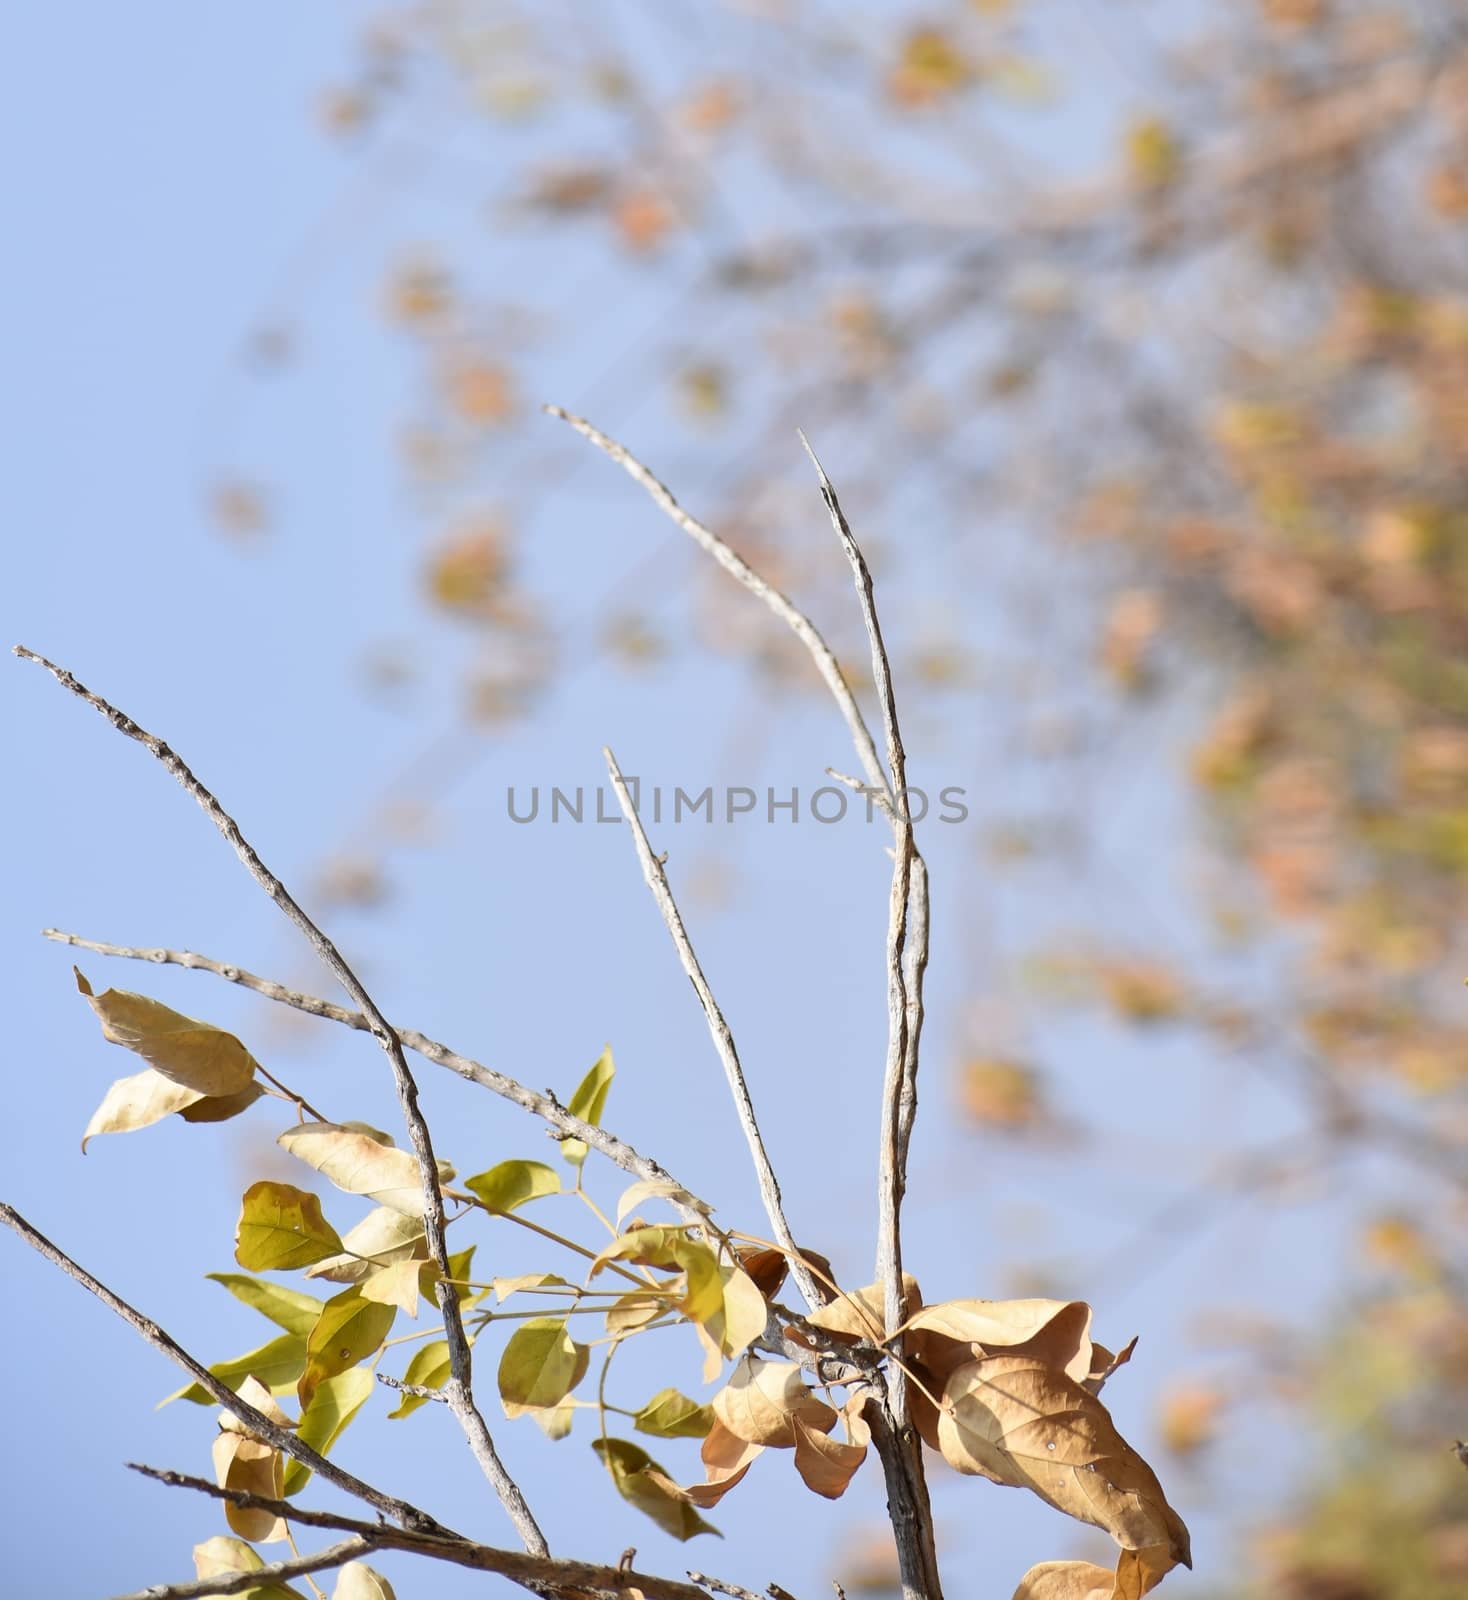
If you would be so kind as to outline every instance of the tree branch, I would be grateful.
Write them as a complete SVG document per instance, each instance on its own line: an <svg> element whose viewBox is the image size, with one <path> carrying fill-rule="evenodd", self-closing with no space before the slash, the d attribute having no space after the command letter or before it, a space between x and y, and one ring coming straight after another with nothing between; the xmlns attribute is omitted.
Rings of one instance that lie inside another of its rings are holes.
<svg viewBox="0 0 1468 1600"><path fill-rule="evenodd" d="M118 1600L204 1600L217 1595L230 1595L256 1589L264 1585L339 1567L372 1551L376 1546L364 1538L353 1537L314 1553L294 1556L256 1568L168 1585L157 1585L119 1597Z"/></svg>
<svg viewBox="0 0 1468 1600"><path fill-rule="evenodd" d="M307 940L365 1016L369 1029L389 1059L402 1112L417 1162L424 1199L425 1233L441 1278L436 1287L452 1371L444 1392L472 1451L529 1551L543 1556L549 1548L518 1486L501 1463L487 1426L473 1399L471 1352L449 1271L444 1208L430 1132L418 1102L418 1088L406 1061L401 1040L332 941L295 901L279 878L269 870L223 806L167 744L87 688L66 669L18 645L14 653L45 667L64 687L102 714L117 731L143 745L197 802L229 844L252 877Z"/></svg>
<svg viewBox="0 0 1468 1600"><path fill-rule="evenodd" d="M545 1121L562 1137L578 1138L627 1173L643 1179L669 1182L687 1190L665 1168L604 1129L575 1116L551 1096L536 1093L515 1080L410 1028L395 1028L398 1037L406 1048L507 1100ZM91 940L57 929L44 929L45 938L110 956L172 965L207 972L278 1003L358 1031L371 1032L371 1023L362 1013L283 986L230 963L223 963L194 952L154 947L131 947Z"/></svg>
<svg viewBox="0 0 1468 1600"><path fill-rule="evenodd" d="M416 1506L388 1495L334 1464L296 1436L292 1430L278 1425L245 1401L187 1352L160 1327L115 1294L33 1227L23 1215L7 1204L0 1202L0 1220L47 1260L77 1282L130 1325L150 1345L182 1368L222 1407L237 1417L252 1433L338 1487L408 1528L451 1539L458 1537Z"/></svg>
<svg viewBox="0 0 1468 1600"><path fill-rule="evenodd" d="M812 1310L826 1303L800 1252L785 1217L779 1185L759 1130L752 1099L731 1031L700 967L674 899L661 860L654 855L612 751L604 747L603 754L624 817L631 828L643 874L702 1007L722 1065L752 1159L765 1209L775 1239L786 1253L790 1271Z"/></svg>
<svg viewBox="0 0 1468 1600"><path fill-rule="evenodd" d="M640 1589L648 1600L707 1600L707 1596L684 1582L611 1565L560 1558L538 1557L430 1533L418 1533L326 1512L309 1510L244 1491L222 1488L207 1479L131 1462L129 1468L166 1485L191 1489L233 1504L285 1517L297 1525L351 1533L371 1548L397 1550L481 1571L496 1573L537 1592L584 1593L613 1596ZM128 1596L125 1600L142 1600L142 1596ZM156 1600L153 1590L143 1592Z"/></svg>

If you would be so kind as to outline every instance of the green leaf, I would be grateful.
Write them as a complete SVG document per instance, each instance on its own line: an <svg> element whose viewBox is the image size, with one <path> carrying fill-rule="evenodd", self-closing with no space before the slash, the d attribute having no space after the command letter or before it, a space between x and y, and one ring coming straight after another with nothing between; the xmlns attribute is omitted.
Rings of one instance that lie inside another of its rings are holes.
<svg viewBox="0 0 1468 1600"><path fill-rule="evenodd" d="M446 1340L436 1340L421 1346L414 1354L402 1378L402 1382L428 1388L440 1389L451 1375L451 1364ZM403 1395L398 1406L387 1415L391 1419L405 1417L429 1402L420 1396Z"/></svg>
<svg viewBox="0 0 1468 1600"><path fill-rule="evenodd" d="M465 1180L465 1186L494 1214L505 1214L536 1198L561 1192L561 1183L558 1173L548 1165L534 1161L508 1160Z"/></svg>
<svg viewBox="0 0 1468 1600"><path fill-rule="evenodd" d="M307 1364L296 1389L303 1408L309 1408L317 1385L355 1366L380 1348L396 1316L395 1306L364 1299L358 1286L354 1285L326 1302L307 1340Z"/></svg>
<svg viewBox="0 0 1468 1600"><path fill-rule="evenodd" d="M462 1251L448 1255L448 1278L454 1281L454 1293L462 1309L476 1304L490 1292L488 1286L472 1289L466 1286L472 1270L472 1262L476 1246L471 1245ZM430 1292L428 1298L436 1304L436 1294Z"/></svg>
<svg viewBox="0 0 1468 1600"><path fill-rule="evenodd" d="M517 1417L527 1410L553 1407L562 1402L586 1373L590 1348L569 1338L565 1318L537 1318L524 1322L507 1343L498 1370L499 1389L506 1416Z"/></svg>
<svg viewBox="0 0 1468 1600"><path fill-rule="evenodd" d="M236 1232L236 1261L249 1270L284 1270L306 1266L341 1251L341 1241L332 1226L324 1220L318 1196L286 1184L260 1180L246 1191Z"/></svg>
<svg viewBox="0 0 1468 1600"><path fill-rule="evenodd" d="M236 1393L248 1377L254 1376L274 1393L287 1393L293 1390L305 1367L307 1354L305 1337L295 1334L286 1334L254 1350L210 1366L209 1371ZM202 1404L215 1404L213 1397L196 1382L176 1391L158 1404L165 1405L176 1399L184 1399Z"/></svg>
<svg viewBox="0 0 1468 1600"><path fill-rule="evenodd" d="M355 1366L320 1383L302 1414L296 1436L324 1456L328 1454L336 1441L376 1387L371 1369ZM293 1459L286 1464L283 1494L288 1497L297 1492L310 1478L312 1470Z"/></svg>
<svg viewBox="0 0 1468 1600"><path fill-rule="evenodd" d="M255 1074L257 1064L238 1038L209 1024L185 1016L147 997L126 991L108 990L97 996L80 970L74 968L77 986L101 1022L104 1037L137 1053L160 1075L202 1096L233 1097L245 1091Z"/></svg>
<svg viewBox="0 0 1468 1600"><path fill-rule="evenodd" d="M264 1280L242 1274L213 1273L204 1275L225 1287L235 1297L290 1333L306 1338L320 1316L324 1302L313 1296Z"/></svg>
<svg viewBox="0 0 1468 1600"><path fill-rule="evenodd" d="M648 1516L663 1530L683 1542L701 1533L718 1534L718 1530L702 1518L693 1505L674 1496L664 1485L670 1481L663 1469L635 1443L617 1438L604 1438L593 1441L593 1447L609 1471L620 1494Z"/></svg>
<svg viewBox="0 0 1468 1600"><path fill-rule="evenodd" d="M582 1120L599 1127L615 1069L611 1048L607 1046L587 1073L572 1096L567 1109ZM589 1148L580 1139L569 1138L560 1141L562 1155L573 1167L580 1168L585 1160Z"/></svg>
<svg viewBox="0 0 1468 1600"><path fill-rule="evenodd" d="M651 1398L638 1413L633 1424L638 1431L657 1437L672 1438L704 1438L709 1432L715 1420L710 1406L700 1404L673 1388L666 1388Z"/></svg>

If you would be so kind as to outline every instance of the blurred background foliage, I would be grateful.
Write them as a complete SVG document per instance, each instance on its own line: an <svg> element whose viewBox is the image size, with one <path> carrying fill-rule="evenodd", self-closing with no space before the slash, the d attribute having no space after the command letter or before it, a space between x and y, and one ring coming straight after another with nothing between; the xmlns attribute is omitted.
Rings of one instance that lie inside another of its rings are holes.
<svg viewBox="0 0 1468 1600"><path fill-rule="evenodd" d="M980 918L968 956L1003 995L981 995L940 1060L977 1142L1031 1141L1042 1169L1089 1121L1026 1046L1029 1016L1098 1006L1127 1029L1189 1031L1218 1082L1266 1076L1296 1107L1289 1139L1227 1152L1148 1225L1138 1249L1176 1249L1224 1207L1280 1200L1321 1174L1369 1170L1352 1247L1332 1263L1335 1311L1305 1337L1245 1304L1211 1330L1217 1358L1160 1399L1160 1436L1206 1497L1214 1442L1253 1413L1254 1438L1309 1435L1306 1473L1237 1530L1235 1571L1199 1575L1209 1593L1311 1600L1441 1600L1468 1593L1468 1481L1450 1446L1468 1427L1468 1308L1459 1243L1468 1173L1463 926L1468 863L1468 16L1457 0L980 0L915 3L427 0L375 9L320 101L321 134L352 154L353 184L263 311L215 438L210 503L220 534L268 557L286 485L236 460L234 423L294 361L311 361L311 276L376 212L393 241L379 312L400 350L403 515L459 715L321 877L322 895L390 913L394 848L429 829L436 796L580 672L673 673L690 653L723 653L748 669L749 718L729 739L742 752L764 739L769 698L820 694L804 660L713 574L689 569L697 608L653 574L680 556L669 537L573 614L552 596L534 530L582 459L536 408L558 399L639 447L639 431L679 441L653 468L755 563L825 618L848 616L842 567L808 530L821 516L792 434L799 424L823 452L876 566L910 711L934 749L965 750L995 782L975 871L982 885L1045 863L1084 886L1054 905L1053 936L999 973ZM1174 764L1210 839L1187 916L1197 937L1150 939L1105 856L1106 816L1139 742ZM390 700L425 692L422 640L398 630L361 666L364 692ZM573 350L582 393L544 393L540 367ZM858 678L859 640L840 622L833 634ZM723 881L712 857L701 880L713 910ZM475 219L477 247L440 221Z"/></svg>

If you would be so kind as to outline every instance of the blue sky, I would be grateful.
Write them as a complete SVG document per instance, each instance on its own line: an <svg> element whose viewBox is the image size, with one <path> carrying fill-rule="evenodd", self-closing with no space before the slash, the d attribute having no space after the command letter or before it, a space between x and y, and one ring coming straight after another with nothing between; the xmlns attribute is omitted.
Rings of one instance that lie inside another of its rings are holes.
<svg viewBox="0 0 1468 1600"><path fill-rule="evenodd" d="M391 447L409 375L376 317L381 271L406 226L463 227L421 195L372 201L289 294L305 337L299 369L239 400L238 349L303 248L352 196L353 166L315 128L318 92L339 73L359 14L353 7L190 7L154 0L125 7L28 7L12 21L3 109L11 229L4 294L7 412L5 636L52 656L178 748L287 883L300 883L369 821L384 787L455 726L455 648L424 634L416 546ZM606 1121L695 1182L728 1222L759 1231L758 1204L706 1033L619 827L514 825L504 810L507 787L597 785L602 743L651 782L812 789L850 759L836 712L812 699L759 708L750 754L731 766L730 730L749 727L748 686L728 661L699 657L662 676L579 671L532 722L482 746L441 802L434 844L396 853L392 913L332 927L389 1015L564 1095L608 1039L621 1067ZM190 947L328 994L331 986L167 774L33 669L13 662L0 676L8 749L4 942L11 1090L2 1194L66 1249L209 1361L268 1337L266 1326L199 1275L228 1268L239 1191L276 1161L266 1112L219 1129L166 1125L76 1151L81 1128L109 1082L129 1069L72 990L69 952L36 937L47 924L120 943ZM998 1293L1030 1242L1068 1263L1110 1343L1142 1332L1143 1352L1114 1397L1121 1429L1144 1445L1159 1383L1197 1360L1195 1325L1220 1280L1265 1293L1285 1280L1260 1254L1247 1217L1158 1264L1125 1260L1136 1226L1226 1130L1284 1131L1288 1113L1258 1082L1219 1082L1188 1043L1167 1036L1133 1047L1084 1014L1051 1020L1040 1041L1063 1093L1116 1138L1104 1160L1006 1149L957 1127L944 1070L971 996L994 985L975 965L1070 917L1064 870L1024 888L992 878L972 830L936 825L926 832L935 888L931 1073L912 1189L910 1258L931 1299ZM733 896L721 911L685 906L705 966L739 1038L798 1235L830 1253L851 1284L870 1276L870 1180L884 1029L881 961L887 869L878 829L806 821L719 837ZM105 1311L14 1242L0 1241L10 1313L0 1330L10 1391L11 1592L82 1599L188 1575L190 1545L221 1529L211 1505L123 1472L127 1458L206 1473L212 1420L193 1407L152 1408L178 1377ZM881 1508L875 1463L835 1508L793 1496L789 1462L767 1458L713 1516L728 1538L679 1549L617 1501L582 1436L551 1446L530 1425L497 1422L496 1435L559 1551L612 1558L634 1543L650 1568L699 1567L811 1594ZM657 552L656 602L675 616L691 602L693 561L632 488L591 456L577 459L539 527L531 568L542 590L575 614ZM1160 932L1185 940L1194 823L1169 761L1179 730L1153 722L1107 764L1118 862L1106 908L1121 942ZM347 1116L392 1124L391 1082L368 1040L283 1017L204 976L86 959L83 970L238 1031L265 1062ZM439 1409L390 1424L385 1395L338 1447L344 1463L487 1540L510 1532ZM1095 1546L1037 1502L938 1474L934 1495L955 1594L1005 1594L1028 1563ZM541 1130L425 1065L420 1076L445 1152L467 1172L512 1155L544 1156ZM603 382L605 353L557 347L535 371L547 398L585 406L654 460L681 453L659 406ZM212 530L204 493L223 437L236 461L283 486L265 553L242 551ZM419 688L403 709L363 696L359 663L386 636L429 640ZM979 752L927 731L914 740L915 780L988 792ZM470 1575L382 1560L403 1599L452 1600L483 1588ZM699 1391L695 1353L669 1347L627 1360L625 1377ZM1300 1259L1333 1216L1315 1204L1273 1220L1274 1260ZM696 823L653 838L686 886L712 852ZM1175 1499L1199 1529L1200 1569L1223 1554L1201 1490L1183 1480ZM518 1240L484 1236L479 1260L504 1273L532 1264ZM1125 1293L1110 1302L1088 1265L1120 1253ZM840 438L815 442L839 484L844 464ZM967 619L976 635L1007 626L998 613ZM675 1472L694 1474L693 1452L668 1449ZM826 537L813 492L812 540Z"/></svg>

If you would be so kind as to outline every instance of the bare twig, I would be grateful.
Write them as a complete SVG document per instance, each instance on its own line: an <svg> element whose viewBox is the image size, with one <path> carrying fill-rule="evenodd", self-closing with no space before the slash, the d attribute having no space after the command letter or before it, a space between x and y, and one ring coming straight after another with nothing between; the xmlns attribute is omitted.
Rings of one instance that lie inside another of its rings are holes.
<svg viewBox="0 0 1468 1600"><path fill-rule="evenodd" d="M253 1434L320 1475L324 1479L409 1528L457 1539L426 1513L411 1504L380 1491L331 1462L299 1438L292 1430L278 1425L245 1401L191 1356L159 1326L107 1288L38 1231L15 1209L0 1201L0 1220L47 1260L85 1288L132 1327L150 1345L182 1368L219 1404L245 1424Z"/></svg>
<svg viewBox="0 0 1468 1600"><path fill-rule="evenodd" d="M687 1576L695 1583L716 1593L733 1597L733 1600L763 1600L763 1597L741 1586L718 1579L702 1573L689 1570Z"/></svg>
<svg viewBox="0 0 1468 1600"><path fill-rule="evenodd" d="M604 1129L575 1116L551 1096L530 1090L519 1082L410 1028L394 1029L406 1048L507 1100L547 1122L561 1137L576 1137L633 1177L669 1182L686 1189L665 1168ZM131 947L91 940L57 929L44 929L43 937L110 956L166 964L207 972L278 1003L358 1031L371 1032L371 1025L364 1013L306 994L294 991L233 964L221 962L194 952L156 947Z"/></svg>
<svg viewBox="0 0 1468 1600"><path fill-rule="evenodd" d="M389 1058L399 1102L418 1166L424 1198L425 1234L442 1279L449 1277L444 1208L430 1132L418 1102L418 1092L399 1037L332 941L295 901L279 878L265 865L233 819L184 762L166 743L80 683L68 670L19 645L14 653L45 667L65 688L95 708L122 734L142 744L165 767L200 806L234 850L249 873L311 945L367 1019L369 1029ZM544 1555L549 1548L520 1490L503 1465L472 1394L472 1357L456 1294L451 1285L440 1280L437 1289L452 1371L446 1390L451 1408L481 1467L530 1553Z"/></svg>
<svg viewBox="0 0 1468 1600"><path fill-rule="evenodd" d="M448 1404L448 1397L442 1388L434 1388L406 1382L384 1372L376 1372L376 1381L405 1395L428 1401Z"/></svg>
<svg viewBox="0 0 1468 1600"><path fill-rule="evenodd" d="M131 1469L169 1486L187 1488L230 1503L286 1517L297 1525L351 1533L371 1548L397 1550L503 1576L538 1592L577 1593L614 1596L638 1589L650 1600L708 1600L705 1594L683 1582L612 1565L559 1558L538 1557L430 1532L415 1532L305 1508L247 1492L218 1487L207 1479L131 1462Z"/></svg>
<svg viewBox="0 0 1468 1600"><path fill-rule="evenodd" d="M227 1595L256 1590L276 1581L285 1582L293 1578L339 1567L372 1551L377 1546L362 1537L352 1537L315 1553L294 1556L250 1570L186 1581L177 1584L157 1585L119 1597L118 1600L196 1600L217 1595Z"/></svg>
<svg viewBox="0 0 1468 1600"><path fill-rule="evenodd" d="M889 812L894 838L887 941L888 1041L881 1104L879 1148L877 1278L883 1283L886 1331L891 1336L905 1318L901 1240L901 1208L906 1185L907 1158L917 1101L918 1054L923 1017L922 987L928 959L929 913L926 869L915 847L906 783L906 763L888 657L875 605L871 573L840 506L836 491L803 433L800 438L816 470L826 507L853 574L870 646L873 675L882 711L893 804ZM885 1371L885 1399L866 1406L886 1478L904 1593L908 1600L939 1600L941 1591L921 1443L909 1418L906 1372L896 1358ZM901 1355L899 1339L892 1346L895 1358Z"/></svg>
<svg viewBox="0 0 1468 1600"><path fill-rule="evenodd" d="M885 810L890 803L888 783L866 722L835 656L809 618L780 591L752 569L727 543L683 508L669 490L624 447L584 419L552 404L542 408L549 414L564 421L598 447L643 487L662 511L737 580L788 625L806 647L846 720L867 778Z"/></svg>
<svg viewBox="0 0 1468 1600"><path fill-rule="evenodd" d="M759 1130L752 1099L731 1032L702 971L671 892L663 864L651 848L623 776L610 749L604 747L603 754L624 817L631 828L643 874L702 1007L724 1070L753 1163L765 1209L775 1239L786 1253L790 1271L810 1307L817 1308L826 1301L796 1245L785 1216L779 1185Z"/></svg>

